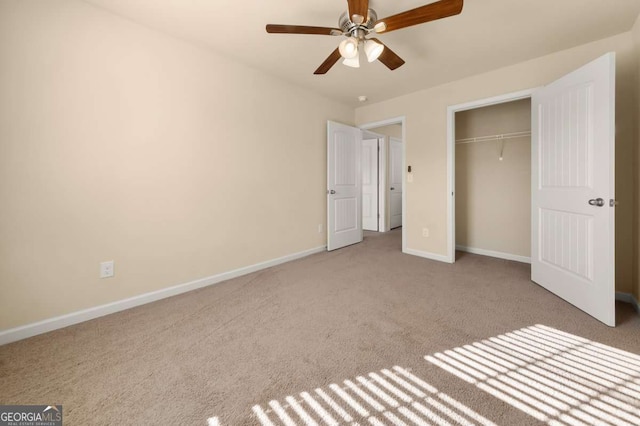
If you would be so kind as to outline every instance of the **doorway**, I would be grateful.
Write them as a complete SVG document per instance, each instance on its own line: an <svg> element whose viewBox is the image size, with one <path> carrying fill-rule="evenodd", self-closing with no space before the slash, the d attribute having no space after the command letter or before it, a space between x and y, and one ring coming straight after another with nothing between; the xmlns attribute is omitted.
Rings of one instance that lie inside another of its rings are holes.
<svg viewBox="0 0 640 426"><path fill-rule="evenodd" d="M362 157L363 187L363 220L366 220L367 200L372 200L374 197L367 197L367 192L371 193L374 188L366 189L366 182L375 178L378 185L378 192L375 200L378 204L376 208L370 207L377 215L377 223L364 229L379 232L385 232L402 226L402 189L403 185L402 162L402 124L393 124L363 131L363 153ZM373 145L377 145L377 154L372 152ZM375 166L376 170L372 170Z"/></svg>
<svg viewBox="0 0 640 426"><path fill-rule="evenodd" d="M524 99L455 112L455 130L456 134L455 149L455 247L458 252L465 252L529 263L531 246L531 98Z"/></svg>
<svg viewBox="0 0 640 426"><path fill-rule="evenodd" d="M378 191L378 200L369 200L368 216L379 215L378 231L391 230L391 212L402 243L402 251L406 252L405 216L406 208L403 170L405 162L405 149L404 138L405 132L404 117L392 119L368 124L358 128L340 123L327 121L327 250L330 251L362 242L364 235L364 217L363 210L364 182L369 182L366 189L372 199L377 186ZM380 129L385 132L385 128L395 129L401 137L397 138L379 134L366 129ZM395 183L389 187L389 148L394 145L392 179ZM363 156L368 157L367 167L369 173L363 174ZM393 192L395 205L392 211L389 201ZM410 172L407 179L411 182ZM362 143L369 137L368 143Z"/></svg>
<svg viewBox="0 0 640 426"><path fill-rule="evenodd" d="M470 133L464 134L459 137L456 132L456 117L458 113L496 106L507 103L530 100L536 89L529 89L527 90L508 94L448 107L447 116L447 149L448 181L447 185L448 191L451 195L448 199L448 206L449 218L447 226L448 230L448 262L455 263L455 256L457 239L456 234L456 223L457 219L456 210L457 199L456 186L456 177L457 173L456 168L456 141L461 142L465 142L469 140L467 137ZM499 150L498 153L497 151L499 161Z"/></svg>
<svg viewBox="0 0 640 426"><path fill-rule="evenodd" d="M405 189L404 175L403 171L405 167L405 121L404 116L370 123L359 126L363 131L363 138L372 137L377 137L378 143L378 227L377 232L386 232L392 230L402 233L402 248L404 252L406 238L404 225L406 214ZM363 173L363 182L365 178Z"/></svg>

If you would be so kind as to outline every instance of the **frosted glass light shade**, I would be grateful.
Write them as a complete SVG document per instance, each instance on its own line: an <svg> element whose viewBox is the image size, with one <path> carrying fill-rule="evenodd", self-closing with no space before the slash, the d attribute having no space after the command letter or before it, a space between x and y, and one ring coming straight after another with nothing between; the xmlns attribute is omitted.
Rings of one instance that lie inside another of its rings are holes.
<svg viewBox="0 0 640 426"><path fill-rule="evenodd" d="M347 66L355 68L359 68L360 66L359 59L359 55L354 56L356 57L351 58L347 58L343 60L343 64Z"/></svg>
<svg viewBox="0 0 640 426"><path fill-rule="evenodd" d="M339 44L339 51L342 57L346 59L350 59L356 57L358 54L358 41L353 38L348 38L344 40Z"/></svg>
<svg viewBox="0 0 640 426"><path fill-rule="evenodd" d="M376 60L380 56L384 49L384 45L373 40L366 40L364 47L368 62L372 62Z"/></svg>

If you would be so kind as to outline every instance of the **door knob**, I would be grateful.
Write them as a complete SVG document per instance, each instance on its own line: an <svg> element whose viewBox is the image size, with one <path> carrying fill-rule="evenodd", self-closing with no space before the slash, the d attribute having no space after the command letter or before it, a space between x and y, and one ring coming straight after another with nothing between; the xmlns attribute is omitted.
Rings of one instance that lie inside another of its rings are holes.
<svg viewBox="0 0 640 426"><path fill-rule="evenodd" d="M591 199L588 201L589 205L601 207L604 206L605 202L604 201L602 198L598 198L596 199Z"/></svg>
<svg viewBox="0 0 640 426"><path fill-rule="evenodd" d="M328 191L328 193L334 195L332 194L336 194L336 191L335 190L332 190Z"/></svg>
<svg viewBox="0 0 640 426"><path fill-rule="evenodd" d="M390 190L395 190L395 188L393 187L391 187Z"/></svg>

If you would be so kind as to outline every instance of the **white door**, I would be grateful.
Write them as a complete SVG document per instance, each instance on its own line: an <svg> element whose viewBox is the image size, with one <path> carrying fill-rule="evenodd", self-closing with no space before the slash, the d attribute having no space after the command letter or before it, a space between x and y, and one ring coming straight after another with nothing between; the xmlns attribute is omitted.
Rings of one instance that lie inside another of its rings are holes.
<svg viewBox="0 0 640 426"><path fill-rule="evenodd" d="M327 207L328 205L327 249L332 250L363 241L362 216L361 153L362 147L362 135L360 129L329 121L327 145L328 151L328 172Z"/></svg>
<svg viewBox="0 0 640 426"><path fill-rule="evenodd" d="M362 200L363 230L378 231L378 144L378 139L368 139L362 141L362 156L361 160L362 168Z"/></svg>
<svg viewBox="0 0 640 426"><path fill-rule="evenodd" d="M389 184L390 190L389 194L390 212L390 228L393 229L402 226L402 189L403 181L402 158L402 143L399 139L390 138L389 155Z"/></svg>
<svg viewBox="0 0 640 426"><path fill-rule="evenodd" d="M603 56L534 93L532 103L532 280L609 326L615 326L614 233L614 208L610 207L610 200L614 200L615 55L611 53Z"/></svg>

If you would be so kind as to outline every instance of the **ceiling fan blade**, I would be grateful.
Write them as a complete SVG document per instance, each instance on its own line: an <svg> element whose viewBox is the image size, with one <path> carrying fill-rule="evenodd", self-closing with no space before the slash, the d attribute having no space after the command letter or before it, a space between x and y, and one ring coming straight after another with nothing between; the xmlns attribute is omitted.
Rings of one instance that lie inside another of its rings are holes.
<svg viewBox="0 0 640 426"><path fill-rule="evenodd" d="M358 25L363 23L367 21L369 5L369 0L348 0L348 4L349 16L352 22ZM354 19L354 14L356 16Z"/></svg>
<svg viewBox="0 0 640 426"><path fill-rule="evenodd" d="M336 36L343 35L343 31L337 28L320 27L310 26L288 25L281 25L267 24L266 29L267 33L294 34L301 34L324 35L331 35Z"/></svg>
<svg viewBox="0 0 640 426"><path fill-rule="evenodd" d="M386 45L376 38L370 38L378 43L379 43L384 45L384 50L377 59L381 62L391 70L395 70L401 66L406 62L401 58L394 52L390 49Z"/></svg>
<svg viewBox="0 0 640 426"><path fill-rule="evenodd" d="M331 54L318 68L318 69L313 73L317 75L326 74L341 57L341 55L337 47Z"/></svg>
<svg viewBox="0 0 640 426"><path fill-rule="evenodd" d="M407 11L379 20L375 24L375 29L377 33L384 33L407 27L456 15L462 12L463 4L463 0L441 0L436 2Z"/></svg>
<svg viewBox="0 0 640 426"><path fill-rule="evenodd" d="M304 34L327 35L340 35L344 34L340 28L316 27L311 27L304 25L280 25L268 24L266 29L269 34Z"/></svg>

